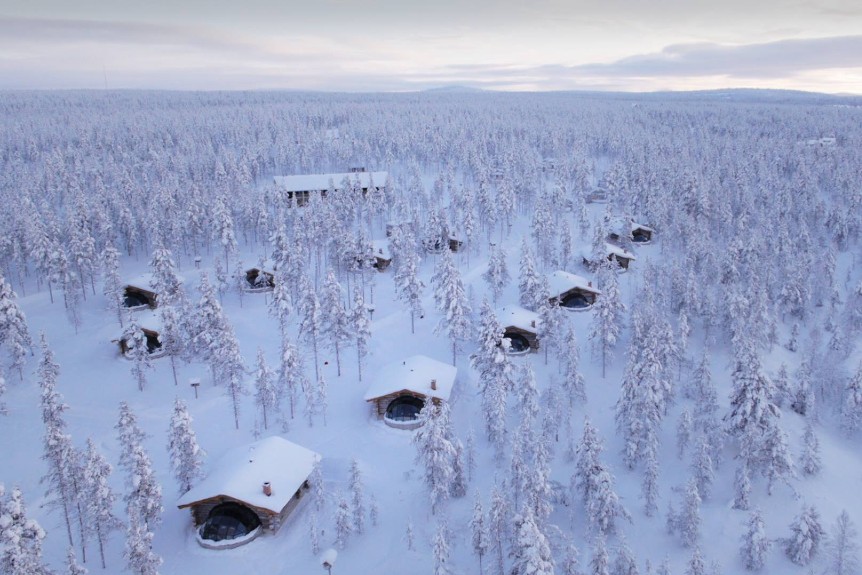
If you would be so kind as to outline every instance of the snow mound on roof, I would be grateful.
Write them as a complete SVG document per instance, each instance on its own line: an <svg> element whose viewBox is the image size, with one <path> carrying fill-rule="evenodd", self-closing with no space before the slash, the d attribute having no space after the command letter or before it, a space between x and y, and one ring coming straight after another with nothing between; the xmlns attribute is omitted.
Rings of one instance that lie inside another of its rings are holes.
<svg viewBox="0 0 862 575"><path fill-rule="evenodd" d="M271 436L249 444L239 446L229 450L217 461L207 478L191 489L177 501L177 507L183 508L203 500L218 496L225 496L278 514L290 500L310 474L321 455L278 436ZM272 496L263 494L263 482L271 482Z"/></svg>

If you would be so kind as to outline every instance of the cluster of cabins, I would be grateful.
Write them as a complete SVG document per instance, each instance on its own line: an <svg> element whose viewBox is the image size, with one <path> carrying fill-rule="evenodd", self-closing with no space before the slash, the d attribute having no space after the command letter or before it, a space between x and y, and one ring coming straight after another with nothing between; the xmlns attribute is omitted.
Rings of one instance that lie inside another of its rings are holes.
<svg viewBox="0 0 862 575"><path fill-rule="evenodd" d="M181 509L190 509L200 546L213 549L233 548L248 543L264 531L277 532L308 491L313 470L321 455L274 435L230 450L213 467L209 476L182 496L176 504ZM415 355L382 367L364 396L374 415L388 426L399 429L415 429L419 424L419 414L427 402L448 402L456 382L457 370L451 365L423 355ZM312 194L322 195L349 185L366 193L370 188L381 189L389 175L385 172L368 172L359 169L343 174L275 177L275 184L299 205L307 204ZM506 305L497 314L510 354L528 354L539 349L540 316L537 312L515 305ZM590 310L602 293L587 278L558 269L547 276L551 299L568 311ZM625 270L636 257L623 246L650 243L654 232L651 228L626 219L617 221L608 237L606 258ZM161 346L156 318L152 311L158 306L158 294L143 287L144 281L125 286L125 305L130 310L142 312L139 323L146 336L148 351L155 356L159 355ZM276 279L272 271L255 267L245 271L248 292L257 293L273 290ZM387 241L379 240L372 243L370 257L362 258L379 271L385 270L392 261ZM456 251L463 245L457 237L450 235L448 249ZM128 352L129 343L121 337L118 342L123 355ZM584 257L588 269L594 263ZM445 249L440 244L433 249Z"/></svg>

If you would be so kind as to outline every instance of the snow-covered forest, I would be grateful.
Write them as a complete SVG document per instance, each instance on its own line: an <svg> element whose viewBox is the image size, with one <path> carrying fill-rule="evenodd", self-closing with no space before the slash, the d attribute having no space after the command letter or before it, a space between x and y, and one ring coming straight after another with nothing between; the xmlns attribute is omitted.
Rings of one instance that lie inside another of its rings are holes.
<svg viewBox="0 0 862 575"><path fill-rule="evenodd" d="M321 552L338 549L333 573L688 575L748 572L859 574L862 496L862 105L854 99L572 94L421 93L382 95L114 92L0 93L0 574L105 573L321 573ZM309 479L310 493L280 528L233 550L200 547L191 515L176 504L229 449L276 434L321 455ZM388 427L365 396L383 367L418 354L458 367L449 401L427 402L413 431ZM275 176L342 173L358 169L389 174L364 192L347 178L299 204L273 182ZM510 304L531 310L539 349L514 348L499 310ZM550 276L559 269L582 277L598 295L577 310L562 305ZM154 310L131 311L127 284L159 294ZM385 247L393 263L381 272L372 263ZM635 222L653 235L634 237Z"/></svg>

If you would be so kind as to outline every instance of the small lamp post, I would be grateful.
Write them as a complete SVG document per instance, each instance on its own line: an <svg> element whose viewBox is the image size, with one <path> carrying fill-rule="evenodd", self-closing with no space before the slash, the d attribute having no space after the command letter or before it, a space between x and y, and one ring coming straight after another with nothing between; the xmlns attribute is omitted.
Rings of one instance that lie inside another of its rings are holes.
<svg viewBox="0 0 862 575"><path fill-rule="evenodd" d="M200 379L198 378L194 378L190 379L190 385L194 388L195 398L198 399L198 389L201 383Z"/></svg>
<svg viewBox="0 0 862 575"><path fill-rule="evenodd" d="M326 569L328 575L331 575L331 570L337 558L337 551L332 548L325 550L321 557L321 563L324 569Z"/></svg>

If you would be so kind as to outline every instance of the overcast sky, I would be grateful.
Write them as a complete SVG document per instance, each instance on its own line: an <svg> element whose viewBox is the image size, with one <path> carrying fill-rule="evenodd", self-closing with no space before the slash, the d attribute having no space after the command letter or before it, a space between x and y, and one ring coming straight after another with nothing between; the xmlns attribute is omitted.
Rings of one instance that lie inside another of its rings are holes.
<svg viewBox="0 0 862 575"><path fill-rule="evenodd" d="M505 90L594 89L636 91L703 89L731 87L781 88L862 94L862 1L856 0L361 0L4 0L0 5L0 88L300 89L304 90L407 91L454 84Z"/></svg>

